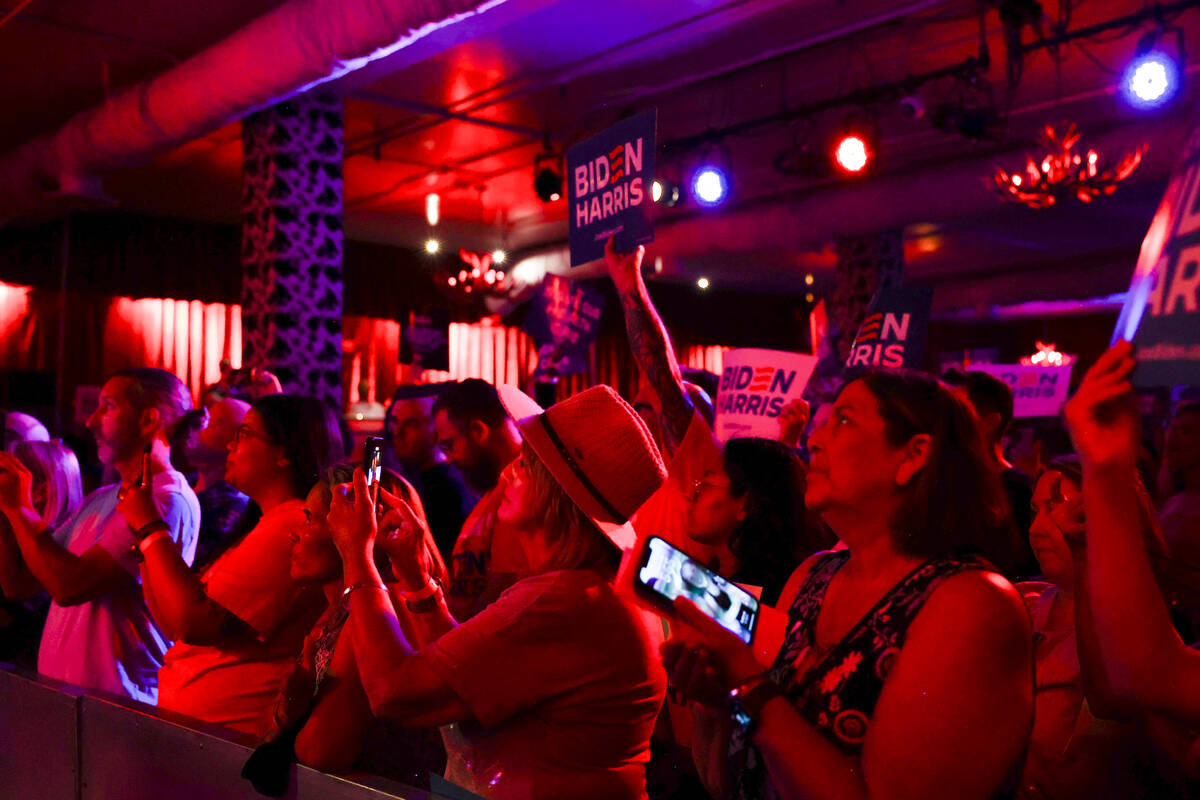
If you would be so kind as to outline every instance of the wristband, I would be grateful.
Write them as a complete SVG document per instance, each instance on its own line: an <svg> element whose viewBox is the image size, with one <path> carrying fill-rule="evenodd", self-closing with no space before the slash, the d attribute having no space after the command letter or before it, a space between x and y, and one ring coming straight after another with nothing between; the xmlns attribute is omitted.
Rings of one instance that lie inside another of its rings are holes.
<svg viewBox="0 0 1200 800"><path fill-rule="evenodd" d="M399 592L400 597L407 603L421 601L443 591L440 585L432 576L428 576L425 584L421 589L411 592Z"/></svg>
<svg viewBox="0 0 1200 800"><path fill-rule="evenodd" d="M137 545L138 550L145 556L149 547L161 540L170 538L170 528L158 529L139 541Z"/></svg>
<svg viewBox="0 0 1200 800"><path fill-rule="evenodd" d="M140 541L144 540L156 532L161 531L170 532L170 525L164 521L160 520L156 520L146 524L134 532L134 537Z"/></svg>
<svg viewBox="0 0 1200 800"><path fill-rule="evenodd" d="M345 588L342 594L343 601L347 598L356 590L362 588L368 588L373 587L382 590L386 592L386 587L379 583L372 581L367 581L354 584Z"/></svg>
<svg viewBox="0 0 1200 800"><path fill-rule="evenodd" d="M444 599L443 595L440 591L428 597L414 601L405 599L405 605L408 611L415 614L422 613L427 613L435 610L441 605Z"/></svg>

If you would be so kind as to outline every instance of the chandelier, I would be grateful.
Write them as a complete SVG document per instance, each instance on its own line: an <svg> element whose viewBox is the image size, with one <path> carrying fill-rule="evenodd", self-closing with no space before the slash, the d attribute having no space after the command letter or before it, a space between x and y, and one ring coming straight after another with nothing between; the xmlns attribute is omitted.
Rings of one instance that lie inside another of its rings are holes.
<svg viewBox="0 0 1200 800"><path fill-rule="evenodd" d="M1038 140L1046 149L1040 160L1029 157L1024 171L1010 173L998 167L993 176L994 185L1001 197L1010 202L1023 204L1035 209L1043 209L1053 205L1061 198L1072 196L1084 202L1115 192L1117 184L1129 176L1139 165L1148 145L1143 144L1125 155L1113 166L1105 163L1109 160L1092 148L1082 152L1076 149L1080 136L1075 123L1066 123L1057 129L1047 124Z"/></svg>
<svg viewBox="0 0 1200 800"><path fill-rule="evenodd" d="M458 253L461 262L459 270L448 269L444 277L444 284L452 290L466 296L491 295L501 295L508 291L510 282L506 282L506 273L495 264L493 255L489 253L478 254L462 249Z"/></svg>
<svg viewBox="0 0 1200 800"><path fill-rule="evenodd" d="M1061 352L1057 350L1055 343L1044 343L1038 340L1036 344L1037 352L1030 356L1021 357L1020 364L1028 366L1034 366L1057 367L1072 364L1076 359L1074 355Z"/></svg>

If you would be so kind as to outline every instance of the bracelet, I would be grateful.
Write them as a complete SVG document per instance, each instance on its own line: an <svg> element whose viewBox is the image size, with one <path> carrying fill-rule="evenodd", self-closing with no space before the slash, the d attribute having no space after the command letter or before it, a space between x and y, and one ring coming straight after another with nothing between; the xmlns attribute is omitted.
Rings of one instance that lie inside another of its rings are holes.
<svg viewBox="0 0 1200 800"><path fill-rule="evenodd" d="M144 540L157 531L161 531L170 532L170 526L167 522L160 520L155 520L143 526L134 532L134 537L140 541Z"/></svg>
<svg viewBox="0 0 1200 800"><path fill-rule="evenodd" d="M170 528L156 530L137 543L138 550L145 556L149 547L157 542L161 540L170 538Z"/></svg>
<svg viewBox="0 0 1200 800"><path fill-rule="evenodd" d="M442 587L432 576L428 576L425 584L421 589L411 592L398 592L399 595L406 603L424 600L442 591Z"/></svg>
<svg viewBox="0 0 1200 800"><path fill-rule="evenodd" d="M728 693L729 699L736 699L744 695L751 689L763 681L770 679L770 671L768 670L750 676L734 687Z"/></svg>
<svg viewBox="0 0 1200 800"><path fill-rule="evenodd" d="M386 587L377 582L371 581L367 581L351 585L345 588L342 594L342 599L345 600L356 590L362 588L368 588L373 587L387 592Z"/></svg>
<svg viewBox="0 0 1200 800"><path fill-rule="evenodd" d="M444 599L443 594L439 591L434 594L422 599L414 601L406 599L405 606L410 613L427 613L435 610L441 605Z"/></svg>

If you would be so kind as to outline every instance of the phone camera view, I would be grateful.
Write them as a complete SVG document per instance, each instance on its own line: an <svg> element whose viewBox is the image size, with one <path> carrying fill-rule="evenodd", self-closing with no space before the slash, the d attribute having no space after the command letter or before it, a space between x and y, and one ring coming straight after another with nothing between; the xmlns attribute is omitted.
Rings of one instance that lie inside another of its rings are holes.
<svg viewBox="0 0 1200 800"><path fill-rule="evenodd" d="M382 475L382 440L377 437L370 437L366 443L364 450L364 470L366 474L367 484L371 486L378 484Z"/></svg>
<svg viewBox="0 0 1200 800"><path fill-rule="evenodd" d="M651 537L648 542L648 555L638 574L638 582L670 601L681 596L688 598L717 623L736 634L747 643L751 641L758 609L758 601L749 592L706 569L683 553L658 537Z"/></svg>

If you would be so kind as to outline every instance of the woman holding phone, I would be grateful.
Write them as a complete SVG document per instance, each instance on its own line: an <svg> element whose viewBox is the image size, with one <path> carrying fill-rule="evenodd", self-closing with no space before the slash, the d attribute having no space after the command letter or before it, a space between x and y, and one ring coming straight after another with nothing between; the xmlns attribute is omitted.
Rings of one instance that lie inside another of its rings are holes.
<svg viewBox="0 0 1200 800"><path fill-rule="evenodd" d="M826 423L810 436L811 461L805 503L824 518L848 549L813 555L796 570L783 591L780 607L788 609L788 631L771 671L763 672L748 646L682 599L675 601L682 625L663 650L672 684L701 703L705 710L698 721L697 766L715 796L835 798L920 797L990 798L1014 788L1032 719L1032 631L1017 591L983 559L1001 529L1002 495L968 406L939 381L916 373L870 372L844 386Z"/></svg>
<svg viewBox="0 0 1200 800"><path fill-rule="evenodd" d="M365 496L365 477L357 474L353 503L335 492L328 520L342 556L358 671L375 716L414 726L447 725L448 779L489 798L643 798L650 737L665 692L665 679L637 610L615 595L612 586L622 546L632 545L632 530L621 526L663 481L664 467L647 429L636 413L607 386L593 387L544 411L516 388L503 386L499 395L525 437L521 457L509 467L510 487L497 513L517 529L531 569L481 613L459 625L451 616L418 546L408 564L393 560L399 583L410 591L404 600L414 619L414 642L404 635L372 557L378 527ZM423 541L424 531L412 519L406 524L412 542Z"/></svg>
<svg viewBox="0 0 1200 800"><path fill-rule="evenodd" d="M145 534L138 545L143 589L150 612L175 644L168 652L159 673L159 706L258 736L270 725L270 707L281 681L325 602L318 588L295 580L288 574L292 535L304 522L304 500L322 472L339 458L343 447L332 412L317 398L273 393L255 401L231 443L225 479L250 497L262 516L247 534L234 540L198 575L190 570L171 541L154 530L158 512L145 489L130 490L118 506L132 528Z"/></svg>

